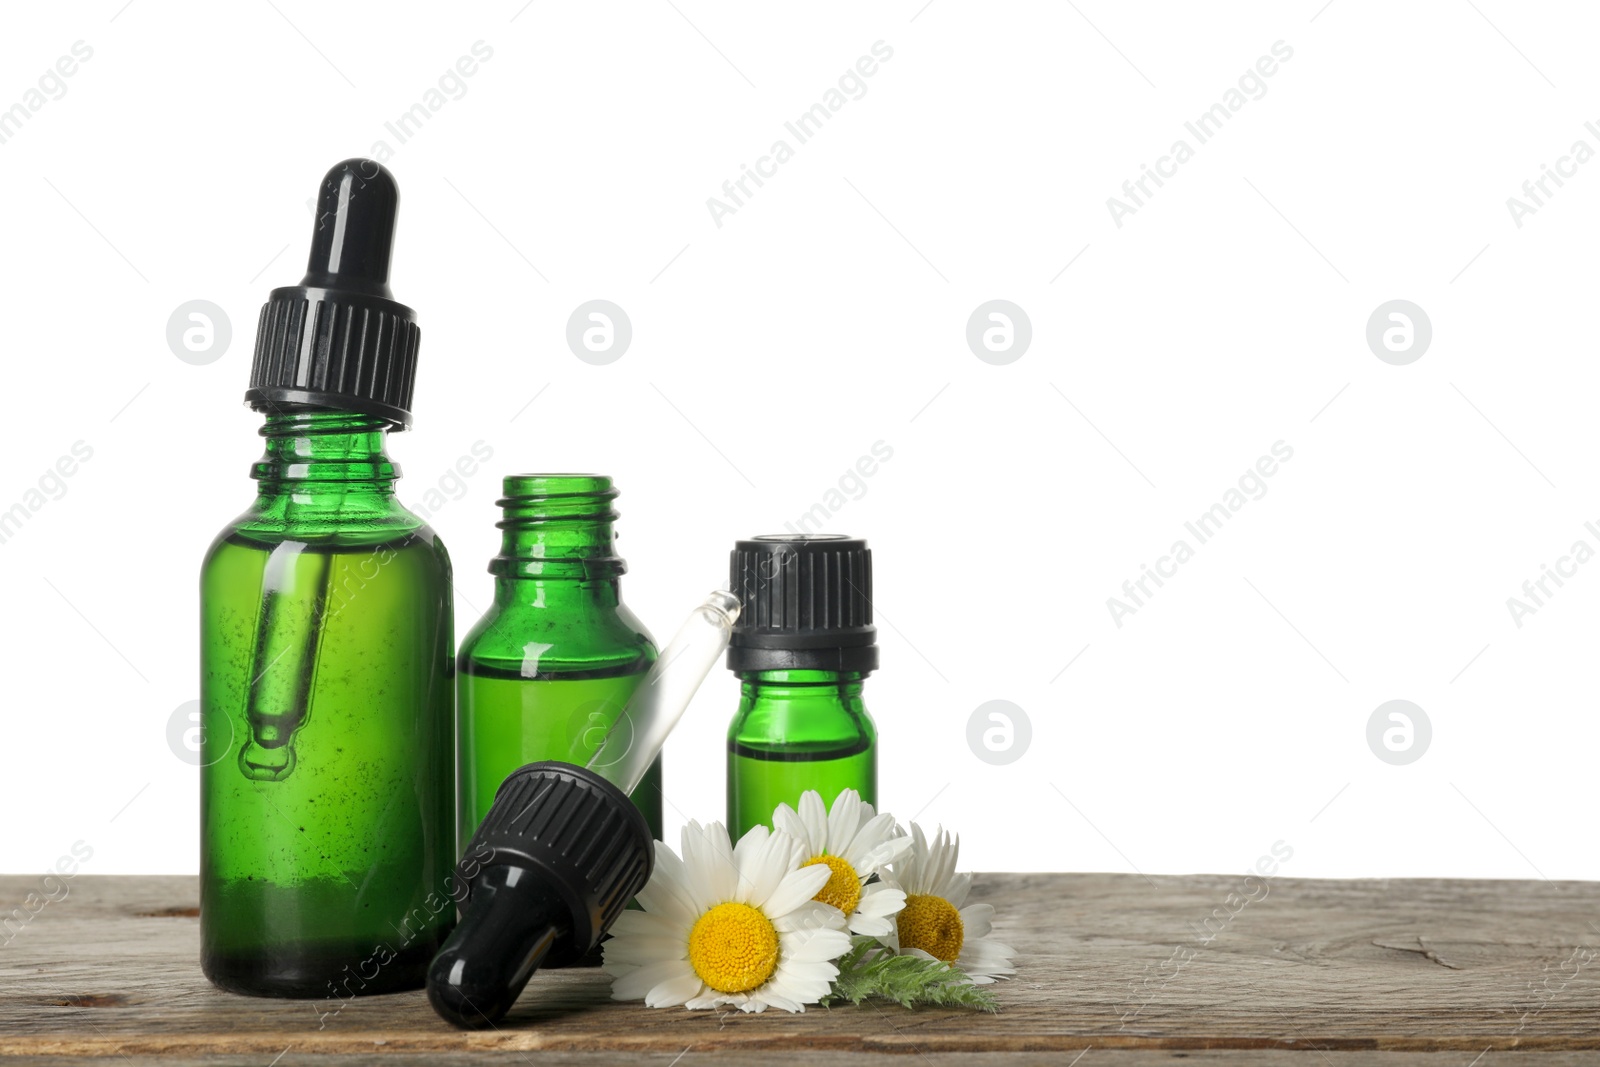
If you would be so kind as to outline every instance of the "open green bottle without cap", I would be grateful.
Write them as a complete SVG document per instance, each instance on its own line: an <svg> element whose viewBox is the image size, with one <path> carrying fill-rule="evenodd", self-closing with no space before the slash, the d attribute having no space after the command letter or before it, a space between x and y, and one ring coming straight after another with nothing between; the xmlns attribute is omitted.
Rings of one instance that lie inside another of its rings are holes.
<svg viewBox="0 0 1600 1067"><path fill-rule="evenodd" d="M412 310L392 300L386 281L399 193L390 174L371 160L348 160L324 178L309 267L301 285L274 290L263 311L247 400L265 416L266 453L254 468L258 497L213 543L201 572L201 963L209 980L227 990L255 995L346 998L423 986L427 964L455 922L452 776L453 634L450 561L436 535L394 498L398 470L384 451L387 431L408 426L419 335Z"/></svg>
<svg viewBox="0 0 1600 1067"><path fill-rule="evenodd" d="M553 759L582 766L595 753L657 657L657 647L648 631L623 602L620 581L627 567L615 548L616 489L608 476L582 474L524 474L503 479L501 550L488 566L495 579L494 604L463 639L458 659L458 847L464 848L488 812L504 779L524 764ZM658 759L630 795L657 839L662 829L662 774Z"/></svg>

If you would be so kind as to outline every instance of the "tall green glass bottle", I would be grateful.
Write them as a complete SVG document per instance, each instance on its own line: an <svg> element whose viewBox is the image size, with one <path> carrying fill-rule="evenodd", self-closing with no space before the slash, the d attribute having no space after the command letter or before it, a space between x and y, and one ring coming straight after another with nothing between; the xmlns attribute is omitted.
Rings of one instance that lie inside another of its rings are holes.
<svg viewBox="0 0 1600 1067"><path fill-rule="evenodd" d="M458 847L464 847L489 810L500 783L516 768L543 759L583 764L596 752L658 654L649 632L623 602L619 581L627 566L615 550L616 490L609 476L573 474L507 476L503 482L501 551L488 566L495 579L494 604L463 640L458 658ZM631 797L658 839L662 834L662 768L658 759Z"/></svg>
<svg viewBox="0 0 1600 1067"><path fill-rule="evenodd" d="M829 805L843 788L856 789L867 803L877 803L876 727L862 700L863 679L879 665L872 614L871 553L865 542L838 535L766 535L737 543L731 557L730 586L743 605L728 652L728 666L741 678L741 701L727 737L727 823L735 840L756 824L769 824L779 802L797 808L801 793L815 788Z"/></svg>
<svg viewBox="0 0 1600 1067"><path fill-rule="evenodd" d="M325 178L308 273L300 286L274 290L262 313L248 399L264 416L265 455L254 467L256 502L214 540L201 572L201 950L204 973L224 990L261 995L335 998L421 987L427 964L454 924L452 794L453 631L450 559L432 531L394 498L398 470L385 453L386 432L408 426L418 335L413 311L389 297L387 275L398 194L391 176L371 160L349 160Z"/></svg>

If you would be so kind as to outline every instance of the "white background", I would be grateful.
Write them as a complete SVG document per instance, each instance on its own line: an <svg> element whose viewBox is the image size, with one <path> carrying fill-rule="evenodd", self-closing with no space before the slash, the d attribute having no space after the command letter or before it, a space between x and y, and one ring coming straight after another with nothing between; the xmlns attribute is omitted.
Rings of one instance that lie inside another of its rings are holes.
<svg viewBox="0 0 1600 1067"><path fill-rule="evenodd" d="M874 546L883 667L866 692L880 729L883 806L962 831L966 867L1240 873L1280 838L1295 850L1284 875L1600 878L1591 836L1600 563L1590 563L1517 627L1505 603L1600 520L1592 479L1599 162L1583 167L1518 227L1505 202L1600 120L1595 14L1575 4L1302 2L1206 5L900 3L811 5L498 3L401 9L274 0L225 5L103 1L8 7L0 40L0 109L15 104L79 40L94 54L0 149L6 402L0 510L19 502L80 439L94 455L0 550L7 676L0 870L41 872L80 838L95 849L85 873L194 871L197 857L197 770L168 749L168 717L197 694L196 572L207 543L251 498L258 418L242 404L257 311L270 288L298 281L311 229L307 202L328 165L386 142L404 195L393 284L424 325L415 430L392 438L407 503L418 503L480 439L495 456L433 520L456 561L458 633L488 601L498 476L515 471L599 470L618 478L628 600L662 640L724 574L731 541L795 521L881 440L894 454L829 523ZM722 735L738 697L734 678L718 668L667 751L672 823L722 814ZM1106 604L1280 440L1294 456L1142 609L1115 625ZM594 297L626 308L635 338L620 361L592 367L565 346L567 316ZM1432 346L1406 367L1380 362L1364 340L1368 315L1392 298L1417 302L1432 320ZM964 340L969 314L996 297L1026 309L1033 343L1009 366L980 362ZM1368 750L1367 718L1391 698L1425 708L1434 738L1417 762L1391 767ZM168 315L194 298L224 307L234 336L222 359L193 367L167 347ZM965 739L974 708L1012 700L1032 721L1032 746L1009 767L980 762ZM808 144L784 131L880 40L894 53ZM385 130L481 40L494 56L404 145ZM1280 40L1294 53L1207 144L1184 131ZM1119 228L1106 202L1181 137L1196 155ZM782 137L796 154L719 228L705 202Z"/></svg>

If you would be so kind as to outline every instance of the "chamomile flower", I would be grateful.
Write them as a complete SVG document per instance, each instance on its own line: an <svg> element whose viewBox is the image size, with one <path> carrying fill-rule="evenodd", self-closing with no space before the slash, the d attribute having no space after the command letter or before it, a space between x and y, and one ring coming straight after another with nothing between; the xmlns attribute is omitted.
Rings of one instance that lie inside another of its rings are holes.
<svg viewBox="0 0 1600 1067"><path fill-rule="evenodd" d="M891 867L893 878L906 893L906 906L897 914L894 933L879 940L898 954L923 956L950 963L978 985L1017 973L1011 962L1016 950L989 937L994 909L986 903L964 906L973 875L955 873L960 841L940 829L930 843L919 826L911 824L911 850Z"/></svg>
<svg viewBox="0 0 1600 1067"><path fill-rule="evenodd" d="M911 844L889 814L878 814L852 789L846 789L834 800L831 810L825 809L819 792L807 789L800 798L798 810L781 803L773 815L773 826L802 842L805 866L825 866L831 874L814 898L837 908L847 916L851 933L881 937L894 932L893 916L905 905L905 892L883 879L868 884L873 875L880 874L888 864L905 855Z"/></svg>
<svg viewBox="0 0 1600 1067"><path fill-rule="evenodd" d="M692 821L682 830L682 859L664 844L656 843L656 866L648 885L636 898L642 909L623 912L604 947L604 966L613 977L613 1000L644 1000L648 1007L684 1005L693 1010L729 1005L751 1013L774 1007L797 1013L827 994L839 971L833 962L851 946L842 911L813 899L830 876L827 867L801 867L801 844L787 834L756 826L733 847L722 823L704 826Z"/></svg>

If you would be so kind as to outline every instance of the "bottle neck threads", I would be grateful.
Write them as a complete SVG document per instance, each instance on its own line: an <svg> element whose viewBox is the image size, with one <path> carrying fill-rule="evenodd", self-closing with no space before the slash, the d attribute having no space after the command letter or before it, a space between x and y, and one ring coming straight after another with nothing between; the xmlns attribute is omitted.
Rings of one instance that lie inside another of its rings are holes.
<svg viewBox="0 0 1600 1067"><path fill-rule="evenodd" d="M401 470L385 454L387 423L384 419L355 413L306 408L295 411L282 407L267 418L260 432L267 442L264 456L252 467L252 475L260 484L261 494L336 492L342 495L360 492L390 495Z"/></svg>
<svg viewBox="0 0 1600 1067"><path fill-rule="evenodd" d="M627 571L625 561L616 553L614 523L618 516L613 504L619 493L608 476L580 474L528 474L507 476L503 481L502 518L497 524L502 533L501 552L490 562L489 571L499 579L547 579L588 581L614 580Z"/></svg>

